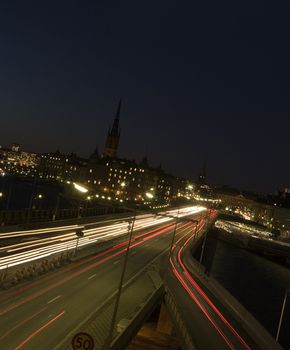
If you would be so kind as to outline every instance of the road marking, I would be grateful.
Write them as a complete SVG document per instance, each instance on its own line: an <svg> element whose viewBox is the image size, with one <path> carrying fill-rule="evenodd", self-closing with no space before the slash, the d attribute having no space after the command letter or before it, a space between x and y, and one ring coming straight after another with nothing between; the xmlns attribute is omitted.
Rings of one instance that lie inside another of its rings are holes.
<svg viewBox="0 0 290 350"><path fill-rule="evenodd" d="M95 273L93 276L92 274L89 278L88 276L88 280L89 280L95 277L96 275Z"/></svg>
<svg viewBox="0 0 290 350"><path fill-rule="evenodd" d="M49 301L48 302L47 304L51 303L56 300L60 298L61 296L60 295L54 298Z"/></svg>
<svg viewBox="0 0 290 350"><path fill-rule="evenodd" d="M114 265L120 262L120 259L118 260L113 263Z"/></svg>

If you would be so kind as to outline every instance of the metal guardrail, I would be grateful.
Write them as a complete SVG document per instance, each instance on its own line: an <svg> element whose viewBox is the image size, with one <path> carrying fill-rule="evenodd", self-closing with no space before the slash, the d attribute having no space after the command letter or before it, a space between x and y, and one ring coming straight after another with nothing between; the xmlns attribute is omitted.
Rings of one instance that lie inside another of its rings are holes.
<svg viewBox="0 0 290 350"><path fill-rule="evenodd" d="M156 274L162 265L166 252L162 252L133 276L123 284L120 306L118 310L117 319L114 329L113 336L113 340L111 344L107 344L108 331L111 323L115 299L117 294L117 290L92 312L84 321L68 334L62 342L56 346L53 350L71 350L71 341L75 333L82 332L88 333L93 337L95 344L95 349L116 349L126 348L132 338L136 334L143 322L150 313L153 307L162 300L163 292L163 285L161 280Z"/></svg>
<svg viewBox="0 0 290 350"><path fill-rule="evenodd" d="M262 349L270 349L268 350L277 349L282 349L269 332L256 320L252 314L219 283L208 275L204 273L204 266L194 259L191 254L194 249L196 249L196 241L191 243L188 247L184 262L185 266L192 276L194 276L199 283L219 300L220 304L224 306L230 313L237 322L258 345Z"/></svg>
<svg viewBox="0 0 290 350"><path fill-rule="evenodd" d="M0 211L0 226L5 226L20 225L30 223L38 223L50 221L59 220L71 219L81 217L87 217L103 215L119 213L125 212L126 210L122 208L118 207L113 207L106 206L102 207L75 209L59 209L55 218L55 209L41 210L37 210L35 209L31 210L27 209L19 210L4 210Z"/></svg>

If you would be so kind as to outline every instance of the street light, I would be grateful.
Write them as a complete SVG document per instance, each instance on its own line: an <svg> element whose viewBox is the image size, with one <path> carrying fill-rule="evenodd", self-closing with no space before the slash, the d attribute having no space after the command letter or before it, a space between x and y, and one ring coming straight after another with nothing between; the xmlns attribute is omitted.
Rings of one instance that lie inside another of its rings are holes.
<svg viewBox="0 0 290 350"><path fill-rule="evenodd" d="M35 202L36 201L34 205L37 210L37 206L39 210L42 209L42 202L43 196L42 194L38 194L35 198Z"/></svg>
<svg viewBox="0 0 290 350"><path fill-rule="evenodd" d="M279 321L278 328L276 336L276 342L278 342L281 327L284 314L284 312L286 304L288 294L290 291L290 289L288 289L285 291L282 307Z"/></svg>
<svg viewBox="0 0 290 350"><path fill-rule="evenodd" d="M84 194L88 192L88 189L84 186L80 184L76 183L73 183L73 187L79 192ZM80 209L81 201L80 199L78 206L78 210L77 217L80 218ZM87 199L89 197L88 195Z"/></svg>
<svg viewBox="0 0 290 350"><path fill-rule="evenodd" d="M87 193L88 191L88 189L82 185L81 185L77 183L73 183L74 188L78 191L82 193Z"/></svg>
<svg viewBox="0 0 290 350"><path fill-rule="evenodd" d="M200 259L199 263L202 264L203 257L204 253L205 246L207 238L208 229L211 213L211 208L210 208L206 217L206 231L203 242L201 252Z"/></svg>
<svg viewBox="0 0 290 350"><path fill-rule="evenodd" d="M116 300L113 312L111 324L107 340L105 344L106 348L110 349L111 342L113 337L114 327L116 321L117 313L121 295L123 284L126 268L128 260L129 252L131 244L133 233L134 226L136 218L136 210L135 208L133 219L128 220L128 231L129 237L128 244L126 249L123 267L119 284L118 292L117 293Z"/></svg>

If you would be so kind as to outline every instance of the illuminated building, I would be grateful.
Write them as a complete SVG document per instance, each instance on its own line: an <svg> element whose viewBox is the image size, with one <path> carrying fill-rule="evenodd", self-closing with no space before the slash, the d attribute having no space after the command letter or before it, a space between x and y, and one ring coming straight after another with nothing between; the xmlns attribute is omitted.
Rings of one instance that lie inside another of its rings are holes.
<svg viewBox="0 0 290 350"><path fill-rule="evenodd" d="M2 175L6 174L19 176L32 177L36 176L40 159L40 156L35 153L25 152L21 151L19 144L13 144L11 149L0 148L0 172Z"/></svg>
<svg viewBox="0 0 290 350"><path fill-rule="evenodd" d="M78 181L81 176L82 172L84 172L86 168L87 162L86 160L78 157L72 153L68 155L62 154L58 151L52 153L48 153L42 154L39 166L39 177L44 180L51 180L74 181Z"/></svg>

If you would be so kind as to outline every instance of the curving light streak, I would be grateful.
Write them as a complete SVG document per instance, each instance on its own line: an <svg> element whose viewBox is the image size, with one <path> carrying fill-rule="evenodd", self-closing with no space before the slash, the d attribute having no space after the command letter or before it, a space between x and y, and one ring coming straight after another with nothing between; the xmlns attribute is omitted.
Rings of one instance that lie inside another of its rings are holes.
<svg viewBox="0 0 290 350"><path fill-rule="evenodd" d="M178 249L176 254L177 258L178 265L176 267L172 259L170 259L170 263L172 267L174 274L191 298L201 310L206 317L215 328L221 336L231 350L237 349L233 344L228 338L224 332L209 313L205 307L198 299L191 289L192 288L210 308L218 317L226 327L235 337L245 350L251 350L250 346L246 342L240 335L237 331L223 315L197 283L190 274L187 269L182 260L182 251L194 237L191 236L185 240L185 241ZM202 222L199 226L201 228L206 224ZM182 273L178 272L179 267ZM185 238L187 235L183 237L180 238ZM177 244L181 239L175 244Z"/></svg>

